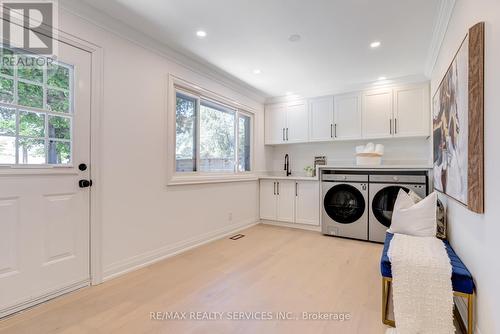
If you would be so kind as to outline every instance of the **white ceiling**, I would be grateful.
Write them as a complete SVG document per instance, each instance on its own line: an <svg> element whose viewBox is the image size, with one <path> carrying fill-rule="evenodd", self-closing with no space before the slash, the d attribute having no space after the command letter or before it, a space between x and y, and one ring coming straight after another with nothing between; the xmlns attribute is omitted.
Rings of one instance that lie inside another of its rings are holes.
<svg viewBox="0 0 500 334"><path fill-rule="evenodd" d="M423 75L440 6L442 0L140 0L85 0L89 4L188 56L204 60L270 96L283 96L287 92L308 96L338 91L363 83L375 81L380 77L397 78L412 75ZM301 41L292 43L288 39L291 34L301 34ZM374 40L381 40L382 46L372 50L369 45ZM196 36L196 31L201 29L207 32L206 38L201 39ZM252 72L258 68L263 72L257 75Z"/></svg>

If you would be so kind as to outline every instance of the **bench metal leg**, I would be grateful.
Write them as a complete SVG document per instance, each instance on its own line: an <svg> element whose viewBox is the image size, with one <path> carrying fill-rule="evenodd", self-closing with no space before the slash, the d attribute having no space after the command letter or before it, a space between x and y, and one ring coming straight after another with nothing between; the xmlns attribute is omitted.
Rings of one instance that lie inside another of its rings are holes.
<svg viewBox="0 0 500 334"><path fill-rule="evenodd" d="M386 325L393 327L395 327L395 321L388 319L388 310L390 290L391 286L392 278L382 277L382 322ZM454 292L455 297L456 296L464 297L467 301L467 334L473 334L473 327L474 321L473 317L474 313L474 293L470 294L466 294L458 292Z"/></svg>
<svg viewBox="0 0 500 334"><path fill-rule="evenodd" d="M393 327L395 327L395 321L393 320L388 319L388 314L389 296L390 292L391 280L390 278L383 277L382 280L382 320L383 324Z"/></svg>

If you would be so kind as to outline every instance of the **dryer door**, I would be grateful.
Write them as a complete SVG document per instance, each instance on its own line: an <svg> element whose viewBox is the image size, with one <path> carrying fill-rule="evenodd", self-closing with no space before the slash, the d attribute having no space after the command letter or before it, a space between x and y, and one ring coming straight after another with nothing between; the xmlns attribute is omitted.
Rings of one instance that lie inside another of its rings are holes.
<svg viewBox="0 0 500 334"><path fill-rule="evenodd" d="M330 188L324 196L324 209L327 215L336 222L342 224L352 224L359 220L365 212L366 204L363 194L354 186L347 184L339 184Z"/></svg>
<svg viewBox="0 0 500 334"><path fill-rule="evenodd" d="M403 186L396 186L391 185L384 188L377 192L373 198L372 203L372 211L377 220L383 225L390 228L394 206L400 189L402 189L408 193L410 190Z"/></svg>

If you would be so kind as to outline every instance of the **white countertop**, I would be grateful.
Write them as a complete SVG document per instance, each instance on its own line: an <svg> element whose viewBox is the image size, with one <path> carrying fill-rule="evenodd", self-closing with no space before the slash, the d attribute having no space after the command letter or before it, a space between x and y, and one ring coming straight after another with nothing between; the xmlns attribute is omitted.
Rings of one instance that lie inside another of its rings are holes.
<svg viewBox="0 0 500 334"><path fill-rule="evenodd" d="M348 170L359 170L363 171L378 170L411 170L428 171L433 168L431 165L423 164L393 164L371 165L361 166L353 164L347 163L339 163L337 164L320 166L316 167L318 168L317 176L311 177L305 176L305 173L293 173L289 176L285 176L283 172L273 172L263 173L259 175L259 179L289 180L304 181L319 181L320 170L325 169Z"/></svg>
<svg viewBox="0 0 500 334"><path fill-rule="evenodd" d="M282 180L286 180L307 181L317 181L320 179L316 176L314 177L310 177L303 175L294 175L294 173L291 174L293 175L287 176L276 173L266 173L268 174L263 174L259 176L259 179L267 179Z"/></svg>
<svg viewBox="0 0 500 334"><path fill-rule="evenodd" d="M337 169L341 170L344 169L367 170L378 170L382 169L397 170L429 170L433 168L432 166L424 164L410 164L406 165L402 164L393 164L371 165L364 165L342 164L336 164L333 165L318 166L319 169Z"/></svg>

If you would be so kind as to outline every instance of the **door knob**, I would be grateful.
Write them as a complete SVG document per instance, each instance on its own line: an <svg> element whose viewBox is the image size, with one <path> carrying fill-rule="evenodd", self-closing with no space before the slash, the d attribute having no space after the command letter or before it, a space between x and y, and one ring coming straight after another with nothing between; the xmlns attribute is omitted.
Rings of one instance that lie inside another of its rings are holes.
<svg viewBox="0 0 500 334"><path fill-rule="evenodd" d="M84 188L91 187L92 185L92 180L79 180L79 184L78 182L80 188Z"/></svg>

